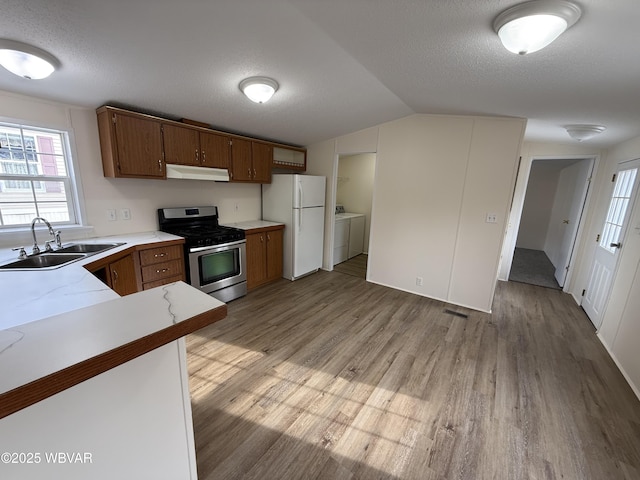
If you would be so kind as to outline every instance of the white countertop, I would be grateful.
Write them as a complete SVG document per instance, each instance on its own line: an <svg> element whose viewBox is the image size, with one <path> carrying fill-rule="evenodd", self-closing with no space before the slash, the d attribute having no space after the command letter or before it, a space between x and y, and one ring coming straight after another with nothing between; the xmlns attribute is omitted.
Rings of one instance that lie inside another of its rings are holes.
<svg viewBox="0 0 640 480"><path fill-rule="evenodd" d="M263 220L253 220L251 221L247 221L235 223L226 223L223 225L227 226L247 230L276 226L285 225L281 223Z"/></svg>
<svg viewBox="0 0 640 480"><path fill-rule="evenodd" d="M364 216L364 214L347 212L343 213L335 214L335 219L338 220L344 220L352 218Z"/></svg>
<svg viewBox="0 0 640 480"><path fill-rule="evenodd" d="M171 284L140 292L93 305L0 331L0 395L11 390L99 355L223 305L220 301L182 282Z"/></svg>
<svg viewBox="0 0 640 480"><path fill-rule="evenodd" d="M107 370L220 319L226 315L226 304L181 281L121 297L84 268L85 264L136 246L178 240L182 238L161 232L146 232L137 234L97 238L81 241L81 243L125 243L120 246L52 270L38 270L22 271L0 270L0 395L4 399L1 410L5 415L68 387L91 376ZM16 252L0 249L0 261L15 260Z"/></svg>
<svg viewBox="0 0 640 480"><path fill-rule="evenodd" d="M123 245L52 270L40 270L22 271L0 270L0 331L5 329L114 299L121 297L82 266L86 264L129 248L133 245L147 244L180 239L180 237L161 232L144 232L142 233L87 239L64 243L126 243ZM0 264L17 259L17 252L7 249L0 249Z"/></svg>

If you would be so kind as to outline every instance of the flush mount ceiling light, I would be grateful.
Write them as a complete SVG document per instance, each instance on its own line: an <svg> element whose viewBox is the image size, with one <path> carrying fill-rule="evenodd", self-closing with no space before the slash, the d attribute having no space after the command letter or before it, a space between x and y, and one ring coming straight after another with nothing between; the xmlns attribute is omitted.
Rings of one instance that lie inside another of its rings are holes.
<svg viewBox="0 0 640 480"><path fill-rule="evenodd" d="M15 41L6 39L0 39L0 65L12 73L27 79L42 79L48 77L59 65L59 61L52 55L45 51L30 45Z"/></svg>
<svg viewBox="0 0 640 480"><path fill-rule="evenodd" d="M565 129L570 136L577 141L581 141L589 139L603 132L607 128L601 125L581 124L575 124L573 125L568 125L564 126Z"/></svg>
<svg viewBox="0 0 640 480"><path fill-rule="evenodd" d="M256 103L265 103L270 99L277 90L279 86L276 81L268 77L251 77L243 80L239 85L240 90L252 101Z"/></svg>
<svg viewBox="0 0 640 480"><path fill-rule="evenodd" d="M494 20L493 27L506 49L514 53L522 55L540 50L550 44L579 19L581 11L578 6L570 2L562 0L534 0L516 5L504 11Z"/></svg>

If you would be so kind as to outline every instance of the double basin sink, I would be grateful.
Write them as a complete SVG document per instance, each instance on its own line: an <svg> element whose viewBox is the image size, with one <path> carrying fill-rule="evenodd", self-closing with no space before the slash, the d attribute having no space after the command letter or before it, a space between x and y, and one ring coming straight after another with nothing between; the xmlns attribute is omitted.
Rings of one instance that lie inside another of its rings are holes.
<svg viewBox="0 0 640 480"><path fill-rule="evenodd" d="M125 243L113 243L93 244L73 243L59 249L51 251L47 251L18 260L12 262L4 265L0 265L0 270L20 270L43 269L52 269L61 267L67 264L102 252L122 245Z"/></svg>

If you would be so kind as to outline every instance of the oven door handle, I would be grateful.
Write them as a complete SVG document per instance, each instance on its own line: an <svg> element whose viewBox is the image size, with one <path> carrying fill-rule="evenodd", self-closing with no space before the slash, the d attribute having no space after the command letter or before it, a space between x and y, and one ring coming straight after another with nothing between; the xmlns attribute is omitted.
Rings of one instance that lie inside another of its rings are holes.
<svg viewBox="0 0 640 480"><path fill-rule="evenodd" d="M231 247L244 244L246 243L246 239L241 240L222 244L205 246L201 247L193 247L189 249L189 253L193 253L205 251L210 251L214 252L220 249L229 249L226 247Z"/></svg>

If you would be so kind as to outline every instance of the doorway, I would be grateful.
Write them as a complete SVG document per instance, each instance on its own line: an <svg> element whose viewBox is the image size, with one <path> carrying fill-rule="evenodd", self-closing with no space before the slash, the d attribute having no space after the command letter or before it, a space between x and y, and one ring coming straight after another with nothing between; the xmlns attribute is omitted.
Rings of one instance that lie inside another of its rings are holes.
<svg viewBox="0 0 640 480"><path fill-rule="evenodd" d="M508 280L537 285L549 288L562 289L567 285L571 271L571 265L595 162L594 158L547 158L533 160L531 164L522 211L519 223L508 276Z"/></svg>
<svg viewBox="0 0 640 480"><path fill-rule="evenodd" d="M376 153L360 153L356 154L342 154L338 156L336 171L335 197L333 221L333 228L332 265L334 270L350 275L366 278L369 244L376 157Z"/></svg>

